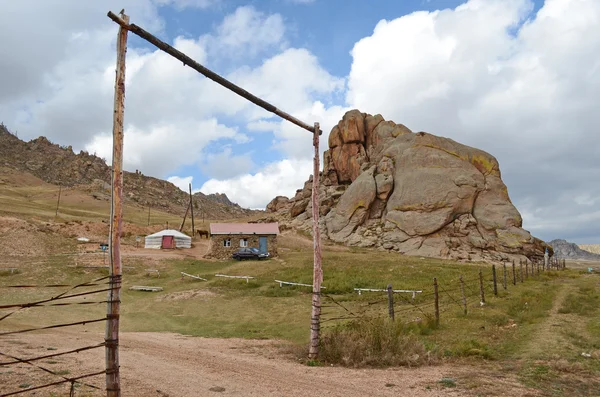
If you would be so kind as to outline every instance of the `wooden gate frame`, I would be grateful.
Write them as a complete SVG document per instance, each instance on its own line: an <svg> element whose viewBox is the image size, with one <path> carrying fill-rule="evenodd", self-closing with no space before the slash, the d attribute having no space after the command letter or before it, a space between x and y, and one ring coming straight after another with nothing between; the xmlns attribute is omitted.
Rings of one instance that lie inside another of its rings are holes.
<svg viewBox="0 0 600 397"><path fill-rule="evenodd" d="M320 175L319 138L322 132L318 121L311 126L247 91L198 63L188 56L136 25L129 23L129 18L122 9L119 16L110 11L106 15L120 26L118 34L117 49L117 66L115 86L115 97L113 121L113 152L110 239L111 243L110 250L111 265L110 270L111 290L109 291L105 340L106 346L106 384L108 397L121 397L118 346L121 278L120 236L123 224L122 213L123 187L123 130L125 83L125 59L127 43L127 33L131 32L172 56L203 75L260 107L312 133L314 150L313 167L312 200L314 267L313 265L313 289L311 305L311 315L310 336L308 358L313 359L318 357L320 338L321 286L323 278L319 218L319 179Z"/></svg>

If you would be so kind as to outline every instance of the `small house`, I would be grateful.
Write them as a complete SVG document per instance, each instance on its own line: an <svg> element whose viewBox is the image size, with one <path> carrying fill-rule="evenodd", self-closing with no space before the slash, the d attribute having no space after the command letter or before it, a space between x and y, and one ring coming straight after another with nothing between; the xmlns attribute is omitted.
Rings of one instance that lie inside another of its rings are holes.
<svg viewBox="0 0 600 397"><path fill-rule="evenodd" d="M176 230L166 229L153 234L149 235L145 237L145 248L162 249L189 248L191 248L191 237L187 236L187 235Z"/></svg>
<svg viewBox="0 0 600 397"><path fill-rule="evenodd" d="M209 256L217 258L226 259L231 258L232 254L240 248L256 248L263 252L269 252L271 256L277 256L277 235L279 235L279 227L278 223L210 223L210 245Z"/></svg>

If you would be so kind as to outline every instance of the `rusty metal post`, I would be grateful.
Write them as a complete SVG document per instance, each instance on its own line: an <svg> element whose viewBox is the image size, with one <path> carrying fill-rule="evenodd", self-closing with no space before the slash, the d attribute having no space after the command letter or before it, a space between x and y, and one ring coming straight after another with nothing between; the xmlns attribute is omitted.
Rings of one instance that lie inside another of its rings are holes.
<svg viewBox="0 0 600 397"><path fill-rule="evenodd" d="M318 357L320 340L320 325L321 303L321 284L323 279L321 249L319 221L319 177L320 171L319 142L320 128L319 123L314 123L313 144L314 148L313 173L312 197L313 233L314 258L313 279L313 290L312 299L311 322L310 341L309 350L309 359L315 359Z"/></svg>
<svg viewBox="0 0 600 397"><path fill-rule="evenodd" d="M120 248L120 240L123 224L122 214L123 208L123 130L125 86L125 65L127 41L127 30L120 26L117 41L117 63L115 89L113 123L112 187L110 230L110 289L107 300L107 316L105 338L105 345L106 383L107 397L120 397L121 393L120 386L119 361L119 326L120 304L121 273L122 275ZM129 22L129 17L122 12L120 17L125 21Z"/></svg>

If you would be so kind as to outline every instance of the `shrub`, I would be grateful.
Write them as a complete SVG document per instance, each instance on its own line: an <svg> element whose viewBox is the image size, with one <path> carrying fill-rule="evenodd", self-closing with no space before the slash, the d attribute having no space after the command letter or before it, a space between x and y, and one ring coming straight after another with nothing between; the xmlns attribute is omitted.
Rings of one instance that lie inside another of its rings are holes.
<svg viewBox="0 0 600 397"><path fill-rule="evenodd" d="M395 322L384 318L364 318L335 328L322 337L320 349L320 360L324 362L346 366L355 367L417 366L436 362L437 353L427 350L424 345L412 332L412 326L398 321Z"/></svg>

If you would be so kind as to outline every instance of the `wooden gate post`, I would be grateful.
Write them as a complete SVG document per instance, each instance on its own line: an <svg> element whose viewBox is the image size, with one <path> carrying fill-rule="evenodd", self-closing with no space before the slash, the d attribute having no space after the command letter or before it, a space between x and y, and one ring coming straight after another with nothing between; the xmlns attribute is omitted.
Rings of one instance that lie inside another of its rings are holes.
<svg viewBox="0 0 600 397"><path fill-rule="evenodd" d="M117 43L117 64L114 103L113 126L112 186L110 230L110 269L109 273L110 287L107 300L107 316L105 338L106 383L107 397L120 397L121 393L120 386L119 361L119 331L120 295L122 271L120 249L120 240L123 224L122 214L123 206L123 130L125 86L125 64L127 41L127 29L119 27ZM130 18L121 11L121 17L127 24Z"/></svg>
<svg viewBox="0 0 600 397"><path fill-rule="evenodd" d="M312 299L311 322L309 353L309 359L316 359L318 356L320 340L320 325L321 303L321 284L323 279L321 249L320 239L319 216L319 188L320 166L319 143L320 127L318 122L314 124L313 144L314 148L313 173L312 198L313 232L314 261L313 274L313 290Z"/></svg>
<svg viewBox="0 0 600 397"><path fill-rule="evenodd" d="M393 320L395 319L394 306L393 289L391 284L390 283L387 287L388 299L388 307L389 317Z"/></svg>

